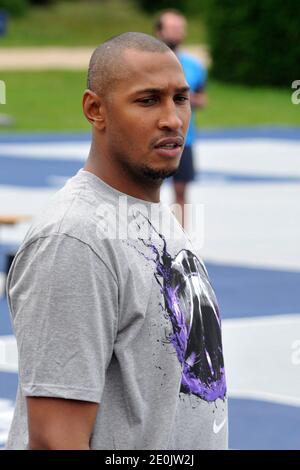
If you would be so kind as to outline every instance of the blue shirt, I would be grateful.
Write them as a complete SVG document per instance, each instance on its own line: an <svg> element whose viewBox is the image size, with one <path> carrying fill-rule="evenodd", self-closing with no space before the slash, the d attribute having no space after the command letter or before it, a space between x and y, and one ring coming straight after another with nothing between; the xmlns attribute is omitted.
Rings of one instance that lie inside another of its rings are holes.
<svg viewBox="0 0 300 470"><path fill-rule="evenodd" d="M178 52L177 56L183 68L186 80L191 89L192 92L198 92L205 87L207 76L207 72L206 70L197 58L191 55L184 52ZM186 138L186 142L185 145L192 145L196 138L195 114L193 110L192 114L189 127Z"/></svg>

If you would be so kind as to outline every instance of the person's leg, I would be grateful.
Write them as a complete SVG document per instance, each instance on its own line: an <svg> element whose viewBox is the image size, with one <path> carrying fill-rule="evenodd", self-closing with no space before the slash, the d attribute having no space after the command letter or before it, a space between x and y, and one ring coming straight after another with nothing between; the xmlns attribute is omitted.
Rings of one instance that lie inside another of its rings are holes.
<svg viewBox="0 0 300 470"><path fill-rule="evenodd" d="M187 183L183 181L174 181L175 202L178 206L178 210L179 211L175 210L175 214L178 220L185 229L186 227L186 222L184 219L184 206L186 202L186 193Z"/></svg>

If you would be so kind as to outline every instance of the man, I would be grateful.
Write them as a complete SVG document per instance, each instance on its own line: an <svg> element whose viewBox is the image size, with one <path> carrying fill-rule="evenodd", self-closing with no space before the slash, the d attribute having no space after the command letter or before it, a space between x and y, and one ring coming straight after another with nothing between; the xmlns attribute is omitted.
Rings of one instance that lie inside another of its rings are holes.
<svg viewBox="0 0 300 470"><path fill-rule="evenodd" d="M50 205L32 226L16 256L8 277L9 304L19 350L19 383L16 407L7 448L58 449L222 449L227 447L227 402L218 307L203 264L196 256L188 239L168 207L160 202L160 187L164 179L174 173L178 167L190 116L189 92L180 63L173 52L161 41L141 33L124 33L101 44L93 53L88 71L88 87L83 96L83 112L92 126L92 144L86 164L56 195ZM161 221L171 220L171 232ZM129 210L123 211L124 201Z"/></svg>
<svg viewBox="0 0 300 470"><path fill-rule="evenodd" d="M194 56L178 50L179 47L183 42L186 36L187 23L185 17L178 11L174 9L168 9L161 12L155 24L155 30L156 36L167 44L176 54L183 68L186 79L191 89L190 98L191 105L193 110L205 107L207 103L207 95L205 91L205 87L207 74L202 64ZM186 142L179 167L173 178L176 202L181 209L181 214L184 214L184 205L186 201L187 184L194 179L195 173L193 159L193 144L196 138L196 132L193 113L186 138ZM183 225L186 227L188 221L183 221Z"/></svg>

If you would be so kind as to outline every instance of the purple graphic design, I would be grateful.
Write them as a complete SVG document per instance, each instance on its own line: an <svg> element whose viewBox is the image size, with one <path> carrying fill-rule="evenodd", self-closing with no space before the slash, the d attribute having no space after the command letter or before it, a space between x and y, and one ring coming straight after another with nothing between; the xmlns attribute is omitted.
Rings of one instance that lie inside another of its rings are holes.
<svg viewBox="0 0 300 470"><path fill-rule="evenodd" d="M156 266L155 278L159 284L165 303L165 309L171 322L173 331L168 340L173 345L182 368L181 392L187 394L193 394L208 402L212 402L219 398L224 399L226 395L226 386L222 348L220 318L216 298L207 276L204 266L194 253L189 250L181 250L173 259L168 252L165 238L156 230L147 218L148 223L159 236L163 243L162 252L152 243L141 238L139 240L155 254L155 259L149 258L142 253L145 258L154 262Z"/></svg>

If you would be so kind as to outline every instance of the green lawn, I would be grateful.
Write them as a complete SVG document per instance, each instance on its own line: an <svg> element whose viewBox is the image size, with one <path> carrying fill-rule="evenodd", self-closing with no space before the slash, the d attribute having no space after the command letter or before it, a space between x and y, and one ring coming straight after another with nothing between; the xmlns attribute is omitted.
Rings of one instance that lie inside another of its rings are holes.
<svg viewBox="0 0 300 470"><path fill-rule="evenodd" d="M133 0L79 0L60 2L49 7L32 7L24 17L11 19L6 37L0 37L0 47L21 46L45 46L55 45L74 46L95 45L114 35L128 31L140 31L153 35L153 16L147 15L143 12L138 10ZM205 29L203 24L198 18L191 18L189 22L189 32L187 43L200 43L205 42Z"/></svg>
<svg viewBox="0 0 300 470"><path fill-rule="evenodd" d="M6 105L0 105L0 112L13 116L15 120L15 125L9 128L4 128L0 130L37 131L45 131L49 130L62 131L83 131L90 128L82 114L81 107L81 101L82 93L85 88L86 76L85 72L61 71L42 72L0 72L0 80L4 80L6 84ZM289 90L281 90L266 88L253 88L223 84L210 80L208 89L209 97L209 106L203 111L197 113L197 124L203 128L266 125L291 125L296 126L300 124L300 105L293 105L290 98L291 94Z"/></svg>
<svg viewBox="0 0 300 470"><path fill-rule="evenodd" d="M206 127L212 127L217 126L226 127L268 125L277 125L300 126L300 105L294 105L291 101L291 95L293 90L287 89L280 89L265 87L255 87L235 85L212 81L209 81L208 92L209 100L209 104L205 110L201 113L197 113L197 124Z"/></svg>
<svg viewBox="0 0 300 470"><path fill-rule="evenodd" d="M90 124L86 123L81 111L81 101L82 93L86 85L86 74L82 72L64 71L55 71L29 72L0 72L0 79L5 81L6 87L6 105L0 105L0 113L8 114L15 118L15 125L7 129L25 131L60 130L58 131L88 129Z"/></svg>

